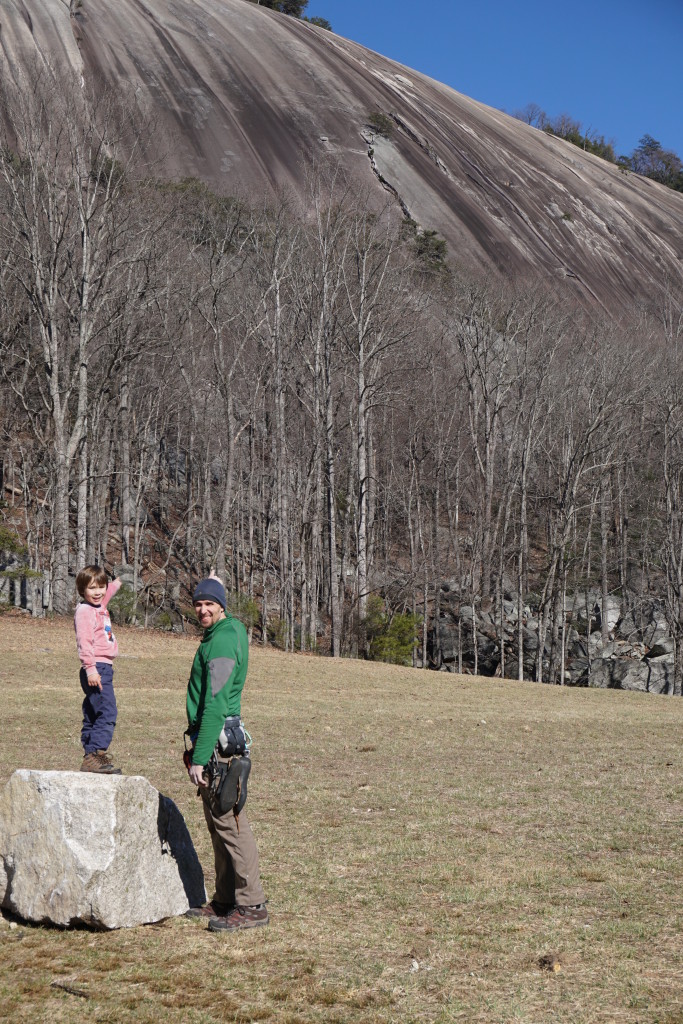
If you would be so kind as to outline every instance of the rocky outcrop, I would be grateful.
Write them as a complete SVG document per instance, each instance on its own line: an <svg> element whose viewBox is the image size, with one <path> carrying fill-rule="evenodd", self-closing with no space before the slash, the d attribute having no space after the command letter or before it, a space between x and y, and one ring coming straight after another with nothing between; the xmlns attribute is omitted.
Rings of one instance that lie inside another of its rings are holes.
<svg viewBox="0 0 683 1024"><path fill-rule="evenodd" d="M636 304L651 304L668 288L673 293L682 282L683 196L651 180L638 177L331 32L240 0L86 0L70 5L62 0L0 0L2 81L20 86L22 71L35 65L70 71L95 92L108 84L121 94L124 82L157 131L148 143L149 173L159 177L198 177L221 195L298 195L307 209L306 168L317 164L343 168L368 206L380 208L390 196L398 221L408 213L419 229L438 231L462 268L514 281L542 281L589 306L621 314ZM378 114L391 128L385 132L372 130Z"/></svg>
<svg viewBox="0 0 683 1024"><path fill-rule="evenodd" d="M0 795L0 899L2 906L27 920L67 926L79 923L100 929L129 927L183 914L190 905L204 904L206 897L202 871L183 818L174 803L140 777L107 776L75 772L17 770Z"/></svg>
<svg viewBox="0 0 683 1024"><path fill-rule="evenodd" d="M625 600L609 595L604 611L609 639L605 642L602 636L602 599L598 590L587 590L568 598L565 608L566 647L564 685L630 690L669 695L674 693L674 641L668 634L668 626L661 604L655 599L641 599L630 593ZM539 654L539 621L532 597L520 609L511 582L504 584L502 602L470 603L461 599L457 582L447 581L440 589L438 626L431 636L430 651L432 665L443 670L472 672L516 678L518 674L519 640L521 631L524 678L536 679ZM547 678L550 654L550 638L546 637L542 654L543 678Z"/></svg>

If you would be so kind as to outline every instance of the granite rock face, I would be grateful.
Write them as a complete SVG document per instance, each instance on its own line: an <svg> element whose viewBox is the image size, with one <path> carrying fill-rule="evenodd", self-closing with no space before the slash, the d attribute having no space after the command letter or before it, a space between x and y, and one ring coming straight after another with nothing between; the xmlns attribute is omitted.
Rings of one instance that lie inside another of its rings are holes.
<svg viewBox="0 0 683 1024"><path fill-rule="evenodd" d="M21 770L14 772L0 796L0 900L3 906L26 920L66 926L81 923L99 929L130 927L185 913L189 906L203 904L206 898L203 873L182 815L170 799L162 795L143 777L108 776L74 772Z"/></svg>
<svg viewBox="0 0 683 1024"><path fill-rule="evenodd" d="M127 89L158 129L147 154L155 177L197 177L223 195L273 196L282 191L307 205L306 167L341 166L370 208L392 203L398 220L407 215L422 229L440 232L461 268L520 283L543 281L586 306L621 314L636 305L655 303L668 286L674 294L683 281L683 196L651 180L636 176L331 32L242 0L91 0L0 0L0 85L22 90L26 68L46 66L72 74L96 93L107 85L120 93ZM378 114L388 130L374 128Z"/></svg>
<svg viewBox="0 0 683 1024"><path fill-rule="evenodd" d="M675 676L674 639L666 635L668 626L661 601L651 597L642 600L636 592L628 591L618 600L611 598L606 602L607 640L602 637L602 597L598 590L573 593L565 603L566 646L563 684L573 686L637 691L674 696L678 683ZM538 606L524 603L520 609L512 580L503 579L503 604L485 609L479 605L474 619L472 606L461 599L457 580L445 580L440 589L438 627L430 633L428 649L432 664L444 671L475 672L475 650L477 672L483 676L502 675L513 678L518 676L519 646L521 637L524 679L537 679L540 625ZM547 680L550 668L551 636L545 635L541 675ZM504 640L504 662L501 656L501 630Z"/></svg>

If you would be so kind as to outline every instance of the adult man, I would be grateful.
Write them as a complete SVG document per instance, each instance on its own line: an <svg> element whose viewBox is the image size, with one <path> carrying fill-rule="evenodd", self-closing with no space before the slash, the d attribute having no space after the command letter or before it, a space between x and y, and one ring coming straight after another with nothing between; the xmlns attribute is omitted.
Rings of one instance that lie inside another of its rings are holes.
<svg viewBox="0 0 683 1024"><path fill-rule="evenodd" d="M238 779L245 788L249 764L244 732L240 721L241 693L246 679L248 660L248 642L244 625L226 612L226 597L224 587L218 578L211 576L200 581L193 594L194 609L204 633L193 663L187 690L188 733L193 743L188 769L190 780L198 787L214 851L216 882L214 898L203 907L190 908L188 916L208 919L208 930L219 932L266 925L269 919L259 875L258 854L255 840L240 800L228 807L220 783Z"/></svg>

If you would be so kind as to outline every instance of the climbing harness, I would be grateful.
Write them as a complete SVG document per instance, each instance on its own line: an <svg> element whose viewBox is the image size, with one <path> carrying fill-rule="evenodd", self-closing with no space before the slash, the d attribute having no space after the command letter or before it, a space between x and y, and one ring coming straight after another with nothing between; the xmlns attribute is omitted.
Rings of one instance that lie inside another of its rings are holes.
<svg viewBox="0 0 683 1024"><path fill-rule="evenodd" d="M247 783L251 768L250 750L252 739L239 716L229 716L225 721L212 755L205 769L209 779L209 792L212 799L218 806L222 815L232 810L239 830L239 815L247 800ZM184 762L188 770L192 762L192 755L198 730L189 728L184 734L185 742ZM191 745L188 749L188 739Z"/></svg>

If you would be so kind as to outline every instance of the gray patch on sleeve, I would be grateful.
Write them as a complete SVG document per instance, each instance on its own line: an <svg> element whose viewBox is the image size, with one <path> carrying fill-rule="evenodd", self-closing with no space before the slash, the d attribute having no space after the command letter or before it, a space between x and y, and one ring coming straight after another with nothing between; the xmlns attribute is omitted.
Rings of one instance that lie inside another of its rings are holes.
<svg viewBox="0 0 683 1024"><path fill-rule="evenodd" d="M220 690L224 687L233 672L235 665L235 660L223 657L210 660L208 664L211 687L212 697L215 697Z"/></svg>

